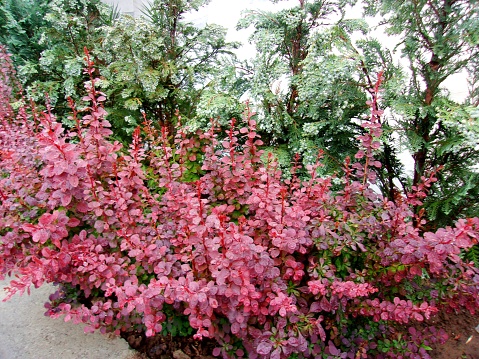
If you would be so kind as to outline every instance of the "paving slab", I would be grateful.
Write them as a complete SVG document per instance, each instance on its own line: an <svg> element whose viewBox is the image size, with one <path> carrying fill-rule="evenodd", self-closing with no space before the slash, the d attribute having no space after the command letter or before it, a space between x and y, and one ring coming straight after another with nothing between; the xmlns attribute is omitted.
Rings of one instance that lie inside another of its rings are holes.
<svg viewBox="0 0 479 359"><path fill-rule="evenodd" d="M54 287L50 285L44 285L38 289L32 288L30 296L26 293L22 296L16 295L6 302L1 301L6 297L4 289L8 284L8 280L0 281L0 359L132 359L136 356L136 352L130 349L126 341L120 338L110 336L99 333L85 334L83 330L84 325L70 322L64 322L62 318L54 319L44 316L45 311L44 304L48 299L49 295L55 291Z"/></svg>

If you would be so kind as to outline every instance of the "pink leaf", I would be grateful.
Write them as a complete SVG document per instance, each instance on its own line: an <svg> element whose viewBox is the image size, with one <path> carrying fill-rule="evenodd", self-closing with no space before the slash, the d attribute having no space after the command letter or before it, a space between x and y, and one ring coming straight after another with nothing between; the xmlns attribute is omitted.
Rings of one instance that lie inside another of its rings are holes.
<svg viewBox="0 0 479 359"><path fill-rule="evenodd" d="M323 310L328 312L332 310L331 305L329 301L323 296L320 302L321 307Z"/></svg>
<svg viewBox="0 0 479 359"><path fill-rule="evenodd" d="M359 159L363 158L365 154L363 150L358 151L355 155L355 158L358 159Z"/></svg>
<svg viewBox="0 0 479 359"><path fill-rule="evenodd" d="M312 303L310 307L310 312L315 313L320 312L322 310L321 306L319 302L316 301Z"/></svg>
<svg viewBox="0 0 479 359"><path fill-rule="evenodd" d="M277 348L271 352L270 359L280 359L281 357L281 348L279 347Z"/></svg>
<svg viewBox="0 0 479 359"><path fill-rule="evenodd" d="M271 351L272 347L272 343L268 340L266 342L266 340L261 342L260 343L257 348L257 353L263 355L268 355Z"/></svg>
<svg viewBox="0 0 479 359"><path fill-rule="evenodd" d="M318 330L318 334L319 334L322 341L324 342L326 339L326 333L324 329L320 323L321 322L317 321L316 326Z"/></svg>
<svg viewBox="0 0 479 359"><path fill-rule="evenodd" d="M44 229L40 229L33 233L32 240L35 242L39 242L42 244L46 242L50 237L50 233L46 230Z"/></svg>
<svg viewBox="0 0 479 359"><path fill-rule="evenodd" d="M66 207L67 206L71 203L72 197L73 196L69 193L62 195L61 200L62 206Z"/></svg>
<svg viewBox="0 0 479 359"><path fill-rule="evenodd" d="M214 348L212 353L214 357L215 356L219 356L221 353L222 348L215 347L217 348Z"/></svg>
<svg viewBox="0 0 479 359"><path fill-rule="evenodd" d="M79 225L80 224L80 220L76 218L70 218L68 222L67 221L67 226L70 227L75 227Z"/></svg>
<svg viewBox="0 0 479 359"><path fill-rule="evenodd" d="M77 176L73 175L69 175L69 182L71 186L75 188L78 187L79 183L79 178Z"/></svg>

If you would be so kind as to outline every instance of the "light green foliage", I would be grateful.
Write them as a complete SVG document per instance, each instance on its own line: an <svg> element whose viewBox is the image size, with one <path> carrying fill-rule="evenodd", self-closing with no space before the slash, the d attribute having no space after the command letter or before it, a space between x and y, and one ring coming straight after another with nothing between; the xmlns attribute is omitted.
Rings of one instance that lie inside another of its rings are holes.
<svg viewBox="0 0 479 359"><path fill-rule="evenodd" d="M377 40L367 37L367 25L362 20L343 20L342 22L317 33L310 41L310 47L307 56L303 62L303 72L298 79L298 112L309 121L302 126L302 142L309 141L310 145L302 150L313 158L315 154L310 151L315 147L328 151L328 156L324 160L330 159L341 163L345 156L354 156L356 151L355 138L361 131L359 124L360 120L368 116L370 110L366 103L368 99L368 93L373 87L377 74L384 69L385 86L389 86L388 82L398 71L392 63L390 54L383 51ZM349 31L359 30L365 35L362 39L355 42L351 40Z"/></svg>
<svg viewBox="0 0 479 359"><path fill-rule="evenodd" d="M425 204L428 211L428 217L437 222L448 224L451 218L478 216L479 210L479 204L477 199L479 195L479 160L479 115L477 108L464 106L443 98L440 98L434 102L437 115L443 136L439 137L432 144L434 153L443 163L444 169L437 174L439 180L431 194L427 199Z"/></svg>
<svg viewBox="0 0 479 359"><path fill-rule="evenodd" d="M209 91L212 82L216 81L217 76L224 68L221 64L232 56L231 50L238 44L225 42L226 29L211 23L200 29L183 20L184 13L204 5L203 1L192 2L175 0L158 0L151 3L144 11L143 16L136 18L124 15L113 24L103 28L104 36L102 47L103 61L107 64L100 73L110 81L105 89L112 104L110 111L110 119L116 127L128 132L132 130L124 120L127 116L141 117L138 110L144 111L158 126L167 125L172 133L176 122L176 111L181 115L183 123L196 118L197 106L205 107L204 103L216 95L214 91Z"/></svg>
<svg viewBox="0 0 479 359"><path fill-rule="evenodd" d="M368 27L364 20L345 20L344 16L345 6L355 1L300 1L298 6L277 12L247 11L238 28L254 27L254 32L250 40L256 45L258 55L251 61L250 92L259 108L259 127L266 142L270 147L287 144L291 157L295 153L300 153L306 163L314 162L319 149L326 151L324 172L340 167L345 157L354 155L357 149L355 138L361 131L358 119L369 112L366 102L378 72L387 69L385 77L389 80L397 69L392 64L390 55L382 49L378 42L368 37ZM351 39L352 33L360 33L365 37L356 42Z"/></svg>
<svg viewBox="0 0 479 359"><path fill-rule="evenodd" d="M53 0L48 2L45 10L44 25L40 30L41 35L38 42L44 49L36 64L31 63L20 68L20 72L23 76L26 83L28 95L41 104L44 100L45 93L47 94L52 105L56 106L57 101L69 97L79 100L85 78L83 74L84 63L83 59L84 55L83 51L84 47L94 50L102 38L100 27L111 22L114 13L112 9L98 0L89 1L85 0ZM64 108L56 107L55 112L61 117L68 110Z"/></svg>
<svg viewBox="0 0 479 359"><path fill-rule="evenodd" d="M443 99L442 103L438 104L436 108L438 118L440 119L442 124L451 130L453 130L461 136L461 140L451 145L445 149L438 149L441 154L448 151L459 152L466 149L479 151L479 108L472 106L465 106ZM447 142L451 141L450 137Z"/></svg>
<svg viewBox="0 0 479 359"><path fill-rule="evenodd" d="M240 81L236 78L231 50L239 45L225 42L225 29L212 24L200 29L183 20L185 13L199 9L208 1L155 0L145 8L141 17L120 16L118 9L110 7L98 0L52 0L44 3L41 14L37 11L42 22L35 30L40 49L36 58L32 56L19 69L30 97L42 104L46 93L55 112L64 123L69 124L65 114L69 110L58 105L64 101L57 101L70 96L81 105L81 95L86 78L83 73L84 61L83 48L87 47L94 58L101 80L100 87L108 96L107 108L116 138L127 142L133 130L142 120L141 110L158 126L168 125L170 133L174 132L177 110L181 114L183 123L190 120L201 125L207 123L211 117L238 115L243 109L239 101L239 93L230 91L225 82ZM15 43L19 26L14 20L22 17L11 15L13 4L20 9L34 7L30 0L6 0L8 5L0 5L0 19L8 17L7 27L13 29L3 37L11 43ZM198 119L196 108L200 104L201 110Z"/></svg>
<svg viewBox="0 0 479 359"><path fill-rule="evenodd" d="M366 9L368 14L375 15L378 11L386 18L386 33L394 35L399 35L401 39L401 51L410 61L411 70L416 77L413 82L418 95L422 93L420 80L429 83L437 90L437 86L449 76L464 68L471 59L477 57L478 50L475 48L478 42L476 30L479 24L477 5L477 0L444 1L440 0L410 0L406 1L396 0L365 0L368 5Z"/></svg>
<svg viewBox="0 0 479 359"><path fill-rule="evenodd" d="M38 60L44 48L39 42L41 32L40 29L45 23L44 16L47 10L48 0L4 0L0 2L0 43L6 45L11 54L15 65L20 68L20 74L22 78L25 72L38 73Z"/></svg>
<svg viewBox="0 0 479 359"><path fill-rule="evenodd" d="M472 106L479 107L479 57L471 59L466 66L466 69L468 77L469 92L468 96L466 100L466 104L468 104Z"/></svg>
<svg viewBox="0 0 479 359"><path fill-rule="evenodd" d="M410 150L414 159L414 174L411 185L417 185L425 174L442 166L443 168L438 174L438 181L431 190L430 196L424 206L430 219L435 221L433 226L451 224L454 219L465 216L478 215L478 183L477 165L479 161L479 151L476 131L477 119L470 115L479 103L477 99L477 64L479 60L479 52L477 30L479 26L478 1L461 0L455 1L445 0L367 0L366 10L371 16L380 13L383 17L387 32L400 38L398 46L409 67L408 81L397 87L396 95L389 97L386 104L401 116L397 129L403 146ZM470 95L464 104L457 104L450 100L446 91L442 90L441 86L448 76L468 69L470 76Z"/></svg>
<svg viewBox="0 0 479 359"><path fill-rule="evenodd" d="M229 60L225 59L217 69L217 71L213 79L207 82L206 86L202 90L196 111L196 116L186 123L192 132L199 128L206 129L211 126L211 120L214 120L215 125L225 129L229 127L232 118L241 119L247 105L241 101L241 97L247 92L249 85L241 69L241 65L234 57Z"/></svg>
<svg viewBox="0 0 479 359"><path fill-rule="evenodd" d="M469 261L472 261L476 267L479 267L479 244L477 244L472 247L466 252L464 254L464 258Z"/></svg>

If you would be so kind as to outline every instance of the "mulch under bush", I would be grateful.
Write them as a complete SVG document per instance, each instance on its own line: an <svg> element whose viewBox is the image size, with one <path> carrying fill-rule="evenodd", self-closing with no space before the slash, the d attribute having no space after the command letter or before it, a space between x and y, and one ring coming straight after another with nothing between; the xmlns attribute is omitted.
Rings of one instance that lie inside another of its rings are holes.
<svg viewBox="0 0 479 359"><path fill-rule="evenodd" d="M462 312L458 314L450 313L441 313L427 323L433 325L437 328L442 328L449 334L449 340L443 345L436 345L430 354L433 359L479 359L479 334L475 329L479 324L479 315L472 315L467 312ZM212 352L217 345L215 341L207 338L200 341L195 340L191 337L174 337L157 335L153 337L146 337L144 333L136 332L128 332L121 335L129 344L134 349L141 353L140 357L151 359L213 359Z"/></svg>
<svg viewBox="0 0 479 359"><path fill-rule="evenodd" d="M146 337L144 333L140 332L128 332L121 335L129 344L131 347L141 353L145 357L151 359L211 359L215 358L211 354L217 345L216 341L211 339L205 338L201 341L196 340L191 337L175 337L158 335L151 337Z"/></svg>

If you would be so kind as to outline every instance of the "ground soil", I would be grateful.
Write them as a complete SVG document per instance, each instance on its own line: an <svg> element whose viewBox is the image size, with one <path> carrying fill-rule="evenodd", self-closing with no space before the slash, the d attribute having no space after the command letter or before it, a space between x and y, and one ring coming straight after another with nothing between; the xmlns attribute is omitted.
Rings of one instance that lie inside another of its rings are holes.
<svg viewBox="0 0 479 359"><path fill-rule="evenodd" d="M445 344L432 346L433 350L429 353L432 359L479 359L479 332L475 329L479 324L479 315L472 316L471 314L464 312L457 314L453 314L441 313L426 323L445 330L449 337ZM190 337L177 337L173 338L169 337L157 336L147 339L143 333L133 332L121 335L127 340L131 347L139 352L138 359L213 359L212 351L216 345L214 341L205 339L201 343Z"/></svg>
<svg viewBox="0 0 479 359"><path fill-rule="evenodd" d="M153 337L146 337L142 332L130 332L128 333L122 333L122 337L127 341L132 348L142 354L137 358L160 359L215 359L211 354L213 350L217 345L215 341L210 339L206 338L201 341L197 341L191 337L174 337L157 335Z"/></svg>
<svg viewBox="0 0 479 359"><path fill-rule="evenodd" d="M433 350L430 356L434 359L479 359L479 332L476 330L476 326L479 331L479 314L473 315L467 312L462 312L458 314L450 313L440 313L429 322L437 328L443 328L447 333L449 338L445 344L433 346Z"/></svg>

